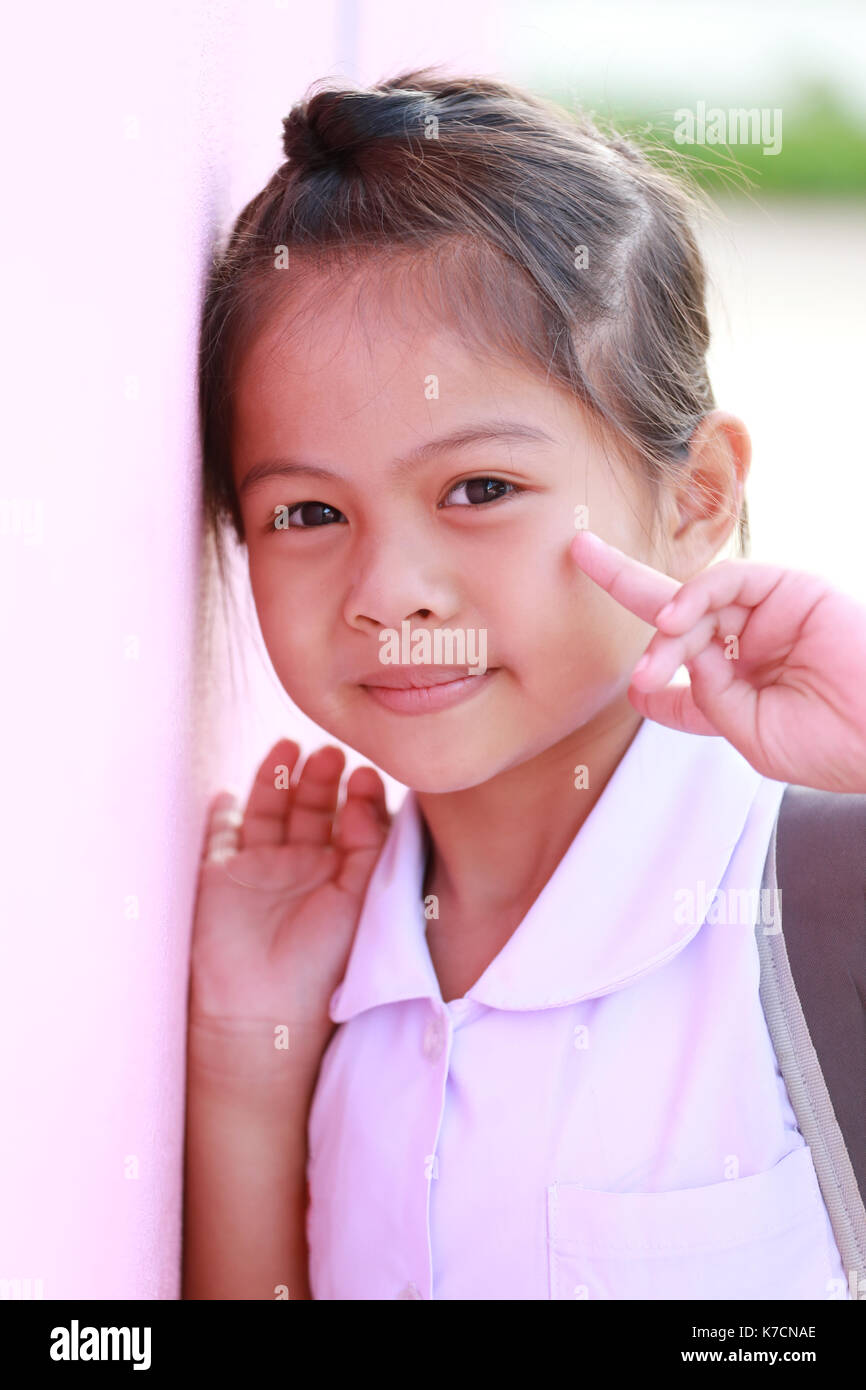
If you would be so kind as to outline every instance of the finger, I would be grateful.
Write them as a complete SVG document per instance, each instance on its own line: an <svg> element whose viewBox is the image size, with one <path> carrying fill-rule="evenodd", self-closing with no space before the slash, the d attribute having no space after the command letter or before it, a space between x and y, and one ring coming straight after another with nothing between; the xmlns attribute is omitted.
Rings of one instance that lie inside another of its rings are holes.
<svg viewBox="0 0 866 1390"><path fill-rule="evenodd" d="M713 641L694 659L686 663L696 701L708 714L724 736L730 739L732 730L736 728L736 719L745 719L757 700L757 692L752 682L739 676L739 661L727 656L721 644Z"/></svg>
<svg viewBox="0 0 866 1390"><path fill-rule="evenodd" d="M726 645L731 638L739 638L753 610L734 604L706 615L689 631L679 636L669 636L666 630L658 629L632 673L632 679L641 689L662 688L672 679L678 667L699 655L714 637Z"/></svg>
<svg viewBox="0 0 866 1390"><path fill-rule="evenodd" d="M334 833L334 843L346 853L380 845L390 825L390 818L387 808L384 783L371 766L355 768L348 781L345 801L340 811Z"/></svg>
<svg viewBox="0 0 866 1390"><path fill-rule="evenodd" d="M637 616L648 622L654 623L657 612L672 599L681 587L680 582L610 545L592 532L580 530L570 546L571 553L584 572L615 599Z"/></svg>
<svg viewBox="0 0 866 1390"><path fill-rule="evenodd" d="M209 809L206 828L204 862L221 863L238 852L240 831L243 820L243 814L237 797L232 792L222 791L214 798Z"/></svg>
<svg viewBox="0 0 866 1390"><path fill-rule="evenodd" d="M710 612L691 629L681 636L673 637L657 632L632 673L632 683L644 691L659 690L669 683L680 666L698 657L717 636L719 629L719 615Z"/></svg>
<svg viewBox="0 0 866 1390"><path fill-rule="evenodd" d="M329 745L317 750L308 757L294 791L287 826L286 842L292 844L325 845L330 842L338 799L340 783L345 762L345 754L337 746Z"/></svg>
<svg viewBox="0 0 866 1390"><path fill-rule="evenodd" d="M379 843L367 848L357 848L344 855L336 879L337 886L357 898L362 898L381 851L385 836L381 834Z"/></svg>
<svg viewBox="0 0 866 1390"><path fill-rule="evenodd" d="M286 821L291 802L291 773L300 754L299 745L293 740L281 739L272 748L259 767L248 799L240 834L241 849L283 844L286 837Z"/></svg>
<svg viewBox="0 0 866 1390"><path fill-rule="evenodd" d="M646 692L631 686L628 691L629 701L638 712L660 724L682 732L708 736L720 736L719 731L697 707L689 684L675 684L658 691Z"/></svg>
<svg viewBox="0 0 866 1390"><path fill-rule="evenodd" d="M679 634L694 626L702 616L710 610L735 604L749 610L762 603L779 584L785 573L781 567L739 560L722 561L684 582L667 606L656 615L656 624L668 634Z"/></svg>
<svg viewBox="0 0 866 1390"><path fill-rule="evenodd" d="M342 809L336 833L336 840L343 853L342 863L336 880L338 887L360 899L363 895L388 833L391 821L386 802L384 784L372 767L355 768L348 782L346 801Z"/></svg>

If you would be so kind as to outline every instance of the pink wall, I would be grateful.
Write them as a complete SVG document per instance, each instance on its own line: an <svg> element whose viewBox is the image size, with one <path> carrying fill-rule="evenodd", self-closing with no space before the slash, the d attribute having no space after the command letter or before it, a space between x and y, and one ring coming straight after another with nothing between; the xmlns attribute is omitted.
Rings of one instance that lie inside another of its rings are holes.
<svg viewBox="0 0 866 1390"><path fill-rule="evenodd" d="M254 613L238 638L250 678L231 688L218 629L208 656L198 612L200 575L194 360L200 288L212 236L280 162L280 119L314 77L343 73L367 81L423 61L495 71L487 30L492 5L441 0L433 7L325 3L314 6L232 0L155 1L143 9L86 1L17 9L2 96L5 201L4 460L0 500L0 591L4 596L4 863L0 883L0 1088L0 1282L0 1297L178 1298L183 1126L184 1017L191 913L205 806L221 785L243 790L271 741L285 732L312 748L323 738L292 709L257 647Z"/></svg>

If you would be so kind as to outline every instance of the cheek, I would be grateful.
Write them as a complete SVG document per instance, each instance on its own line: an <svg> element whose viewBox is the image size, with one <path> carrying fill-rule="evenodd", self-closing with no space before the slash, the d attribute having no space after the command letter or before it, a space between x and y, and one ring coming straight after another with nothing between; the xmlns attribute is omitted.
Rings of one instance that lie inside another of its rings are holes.
<svg viewBox="0 0 866 1390"><path fill-rule="evenodd" d="M615 682L632 667L650 639L653 629L615 602L585 576L576 571L572 579L566 583L561 575L553 576L545 589L537 582L533 592L519 591L514 596L516 618L515 627L528 677L553 686L587 689L596 684Z"/></svg>
<svg viewBox="0 0 866 1390"><path fill-rule="evenodd" d="M250 580L253 599L266 648L276 671L282 676L293 666L317 665L316 653L325 643L329 627L326 617L322 585L306 582L304 577L282 565L256 561L250 564Z"/></svg>

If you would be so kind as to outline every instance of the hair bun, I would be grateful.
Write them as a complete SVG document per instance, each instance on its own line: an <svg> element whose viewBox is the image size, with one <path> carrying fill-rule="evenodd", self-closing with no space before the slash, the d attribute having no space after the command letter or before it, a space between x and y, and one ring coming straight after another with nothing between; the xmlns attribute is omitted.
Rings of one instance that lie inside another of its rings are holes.
<svg viewBox="0 0 866 1390"><path fill-rule="evenodd" d="M432 93L396 87L362 90L338 87L321 90L295 105L283 120L283 148L287 159L309 171L325 167L344 169L360 160L370 144L390 137L405 138L407 130L420 127L432 101Z"/></svg>
<svg viewBox="0 0 866 1390"><path fill-rule="evenodd" d="M338 167L348 161L366 137L366 132L358 128L357 119L365 104L364 94L340 89L328 89L317 93L312 97L295 105L283 120L283 146L286 158L308 170L313 170L329 166Z"/></svg>
<svg viewBox="0 0 866 1390"><path fill-rule="evenodd" d="M335 151L328 146L317 127L310 121L307 107L303 104L298 104L283 121L283 147L286 158L297 164L310 168L321 167L334 157Z"/></svg>

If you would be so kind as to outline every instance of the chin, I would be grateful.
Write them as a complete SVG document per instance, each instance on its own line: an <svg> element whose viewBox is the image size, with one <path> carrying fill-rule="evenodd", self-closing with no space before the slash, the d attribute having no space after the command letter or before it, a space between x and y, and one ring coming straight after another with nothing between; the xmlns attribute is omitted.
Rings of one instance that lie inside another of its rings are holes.
<svg viewBox="0 0 866 1390"><path fill-rule="evenodd" d="M439 794L461 791L484 784L502 771L512 761L499 749L478 750L477 746L470 748L458 743L452 744L445 750L439 749L426 751L407 739L404 747L385 748L380 744L356 749L380 770L390 777L417 792Z"/></svg>
<svg viewBox="0 0 866 1390"><path fill-rule="evenodd" d="M480 785L489 780L489 776L485 772L475 776L467 776L465 767L458 772L456 768L452 770L444 769L420 771L416 773L411 770L401 773L389 770L389 775L419 793L442 794L454 793Z"/></svg>

